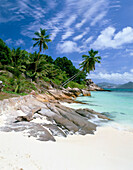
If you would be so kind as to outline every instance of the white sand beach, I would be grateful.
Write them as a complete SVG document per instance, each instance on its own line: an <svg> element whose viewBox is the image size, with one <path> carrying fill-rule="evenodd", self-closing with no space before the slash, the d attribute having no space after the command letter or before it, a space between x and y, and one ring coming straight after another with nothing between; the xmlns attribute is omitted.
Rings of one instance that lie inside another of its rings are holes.
<svg viewBox="0 0 133 170"><path fill-rule="evenodd" d="M133 170L133 132L122 131L115 129L111 127L99 127L95 133L95 135L90 135L82 136L77 135L69 136L66 138L57 137L55 142L43 142L35 140L35 138L29 138L24 136L20 133L12 132L4 133L6 132L0 132L0 169L3 170Z"/></svg>

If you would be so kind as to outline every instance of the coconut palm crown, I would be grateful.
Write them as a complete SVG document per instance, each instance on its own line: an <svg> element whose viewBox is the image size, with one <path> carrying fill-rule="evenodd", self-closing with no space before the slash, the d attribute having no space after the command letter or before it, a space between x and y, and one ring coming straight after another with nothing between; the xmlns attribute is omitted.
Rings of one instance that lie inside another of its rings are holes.
<svg viewBox="0 0 133 170"><path fill-rule="evenodd" d="M82 69L81 71L74 75L63 83L62 82L61 86L65 86L66 85L71 81L73 80L82 73L84 72L86 73L90 73L90 71L94 71L95 69L95 64L97 63L101 63L100 61L101 57L99 56L94 56L99 53L97 52L99 51L94 51L92 48L89 52L88 50L89 55L82 55L83 61L80 65L79 63L81 69Z"/></svg>
<svg viewBox="0 0 133 170"><path fill-rule="evenodd" d="M50 38L49 40L50 35L46 35L46 31L48 30L40 28L40 32L36 32L34 33L37 37L38 38L33 38L31 39L37 42L34 44L33 45L34 48L37 44L39 46L39 50L37 62L36 61L35 73L37 70L37 66L40 54L40 51L41 53L42 49L44 50L48 49L48 47L47 43L52 41L51 40Z"/></svg>
<svg viewBox="0 0 133 170"><path fill-rule="evenodd" d="M95 64L98 63L102 63L100 62L101 58L100 56L96 56L98 53L98 51L94 51L92 48L89 52L88 50L89 55L82 55L82 58L85 60L80 64L78 64L82 67L79 67L83 69L81 70L86 73L90 73L90 71L94 71L95 69Z"/></svg>

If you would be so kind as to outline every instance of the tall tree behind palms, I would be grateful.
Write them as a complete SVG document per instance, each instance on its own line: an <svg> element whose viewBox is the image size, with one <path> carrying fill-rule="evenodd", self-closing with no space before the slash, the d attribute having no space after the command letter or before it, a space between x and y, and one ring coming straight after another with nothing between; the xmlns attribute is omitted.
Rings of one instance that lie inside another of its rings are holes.
<svg viewBox="0 0 133 170"><path fill-rule="evenodd" d="M90 73L90 71L94 71L95 69L95 64L98 63L102 63L100 62L101 58L100 56L96 56L98 53L98 51L94 51L92 48L89 52L88 50L89 55L82 55L82 58L85 60L80 64L79 64L82 69L81 71L74 75L62 84L62 86L64 86L69 83L69 82L73 80L82 73L84 72L86 73Z"/></svg>
<svg viewBox="0 0 133 170"><path fill-rule="evenodd" d="M35 67L35 73L37 71L37 67L39 59L40 53L42 50L43 48L44 50L48 49L47 43L52 41L51 40L50 38L49 40L49 36L51 35L46 35L46 31L48 30L40 28L40 32L35 32L34 34L39 38L35 38L31 39L36 41L36 42L33 46L34 48L37 44L39 47L39 51L38 56Z"/></svg>

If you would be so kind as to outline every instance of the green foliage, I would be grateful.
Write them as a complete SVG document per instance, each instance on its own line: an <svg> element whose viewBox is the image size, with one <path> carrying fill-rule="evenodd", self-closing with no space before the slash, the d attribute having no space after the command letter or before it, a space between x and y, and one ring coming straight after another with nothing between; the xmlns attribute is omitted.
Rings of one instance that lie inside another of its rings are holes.
<svg viewBox="0 0 133 170"><path fill-rule="evenodd" d="M82 71L86 73L90 73L90 71L94 71L95 69L95 64L98 63L102 63L100 62L101 58L100 56L96 56L98 53L98 51L94 51L92 48L89 52L88 50L89 55L82 55L82 57L84 60L80 65L82 66L79 68L82 68Z"/></svg>
<svg viewBox="0 0 133 170"><path fill-rule="evenodd" d="M40 28L40 32L36 32L33 34L35 34L37 38L33 38L34 42L35 40L36 42L33 46L34 48L37 44L39 47L39 54L42 50L43 47L44 50L48 49L47 43L52 41L51 40L50 38L49 40L50 35L46 35L46 31L48 30Z"/></svg>
<svg viewBox="0 0 133 170"><path fill-rule="evenodd" d="M18 93L17 93L10 91L3 90L3 92L7 93L12 94L18 95ZM19 93L19 95L23 96L28 94L26 93Z"/></svg>
<svg viewBox="0 0 133 170"><path fill-rule="evenodd" d="M45 82L49 82L51 80L47 77L43 77L43 79Z"/></svg>
<svg viewBox="0 0 133 170"><path fill-rule="evenodd" d="M0 40L0 63L4 65L5 64L10 64L11 62L11 51L4 41L1 39Z"/></svg>
<svg viewBox="0 0 133 170"><path fill-rule="evenodd" d="M49 40L50 35L46 35L46 31L48 30L40 28L40 32L36 32L34 33L37 37L38 38L33 38L31 39L37 42L34 44L33 45L34 48L37 44L39 46L39 50L38 57L35 64L35 73L37 70L38 64L40 53L42 50L43 49L44 50L48 49L47 43L52 41L51 40L50 38Z"/></svg>
<svg viewBox="0 0 133 170"><path fill-rule="evenodd" d="M83 83L84 84L79 84L73 81L69 82L66 86L66 87L77 88L82 89L86 88L85 84Z"/></svg>
<svg viewBox="0 0 133 170"><path fill-rule="evenodd" d="M90 71L95 69L95 64L96 62L100 63L100 61L98 61L102 58L100 56L96 57L94 56L99 52L93 50L89 51L89 56L85 55L82 56L84 60L81 64L82 72L78 69L76 69L72 62L66 57L62 57L64 58L59 57L54 61L52 57L47 55L41 54L36 52L32 53L28 53L28 52L19 48L16 49L14 48L11 50L5 43L1 38L0 41L0 80L3 81L4 87L4 91L8 91L12 92L16 94L27 93L31 92L33 90L38 90L45 91L48 87L50 81L51 81L58 85L65 82L70 83L64 87L72 87L85 88L85 83L84 79L86 78L86 73ZM37 42L33 45L37 45L39 46L39 50L42 50L42 48L47 49L47 42L50 42L49 35L45 35L46 31L46 30L39 29L41 31L34 34L38 36L38 38L32 38ZM73 76L73 78L72 79L69 77Z"/></svg>
<svg viewBox="0 0 133 170"><path fill-rule="evenodd" d="M77 72L77 70L73 65L71 61L72 60L68 60L67 57L63 57L63 58L58 57L57 59L56 57L56 61L55 59L54 64L58 66L59 68L67 73L67 75L71 77L71 76Z"/></svg>
<svg viewBox="0 0 133 170"><path fill-rule="evenodd" d="M58 84L56 85L60 85L60 80L58 79L53 79L53 83Z"/></svg>
<svg viewBox="0 0 133 170"><path fill-rule="evenodd" d="M33 90L37 90L37 89L34 84L30 82L27 80L22 76L20 78L16 78L13 76L14 77L9 77L9 76L8 72L3 72L5 73L1 73L0 76L0 80L3 82L4 86L4 91L8 91L18 93L28 93L32 91Z"/></svg>
<svg viewBox="0 0 133 170"><path fill-rule="evenodd" d="M45 58L46 62L53 64L54 62L53 58L51 56L45 55L42 54L43 57Z"/></svg>
<svg viewBox="0 0 133 170"><path fill-rule="evenodd" d="M58 66L61 70L65 71L69 78L70 77L71 77L79 72L80 72L80 70L75 68L75 67L71 61L72 60L68 60L67 57L63 57L63 58L58 57L54 62L54 64ZM76 81L77 83L81 83L81 81L82 81L86 78L86 74L84 73L81 74L76 78L73 80Z"/></svg>
<svg viewBox="0 0 133 170"><path fill-rule="evenodd" d="M96 57L95 55L98 54L98 51L94 51L92 48L89 52L88 50L89 55L82 55L82 58L85 60L80 64L78 65L81 65L82 71L78 71L78 73L76 73L70 78L61 85L64 86L69 83L69 82L73 80L78 79L78 81L76 82L80 83L84 80L84 76L88 73L90 73L90 71L94 71L95 69L95 65L97 61L97 63L101 63L100 61L101 57L99 56Z"/></svg>

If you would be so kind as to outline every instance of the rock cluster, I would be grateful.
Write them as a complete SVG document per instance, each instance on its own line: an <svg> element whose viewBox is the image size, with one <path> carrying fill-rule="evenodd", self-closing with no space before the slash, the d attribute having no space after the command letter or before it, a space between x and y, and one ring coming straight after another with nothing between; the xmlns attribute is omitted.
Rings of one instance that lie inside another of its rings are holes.
<svg viewBox="0 0 133 170"><path fill-rule="evenodd" d="M0 91L1 93L2 89L4 86L2 81L0 81Z"/></svg>
<svg viewBox="0 0 133 170"><path fill-rule="evenodd" d="M108 118L99 113L89 109L75 109L69 108L61 104L60 105L60 101L75 102L72 98L78 95L79 91L78 89L60 90L54 89L50 89L52 90L48 90L46 94L36 94L32 92L32 95L22 96L23 97L18 97L7 99L0 101L0 122L4 122L0 124L0 130L8 132L11 131L21 132L21 131L29 136L32 136L42 141L49 141L47 140L55 141L55 136L61 136L65 137L69 134L83 134L81 135L89 134L93 134L96 129L96 125L90 121L92 118L97 117L107 120Z"/></svg>
<svg viewBox="0 0 133 170"><path fill-rule="evenodd" d="M93 91L104 91L104 89L103 89L94 83L91 79L87 79L86 82L86 84L88 88L88 90Z"/></svg>

